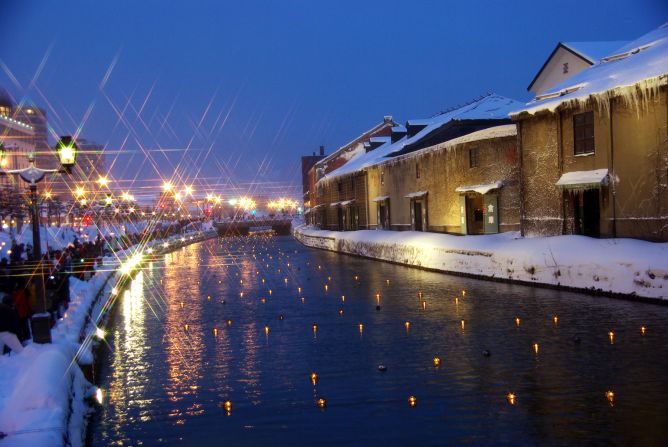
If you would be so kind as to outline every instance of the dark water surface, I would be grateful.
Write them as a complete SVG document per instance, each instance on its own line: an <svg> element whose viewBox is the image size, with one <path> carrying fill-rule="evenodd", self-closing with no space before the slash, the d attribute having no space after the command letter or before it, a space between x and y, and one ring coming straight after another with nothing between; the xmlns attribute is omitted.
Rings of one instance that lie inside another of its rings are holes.
<svg viewBox="0 0 668 447"><path fill-rule="evenodd" d="M117 305L115 319L108 335L110 348L102 366L100 382L108 400L93 418L89 435L90 446L386 445L668 445L668 307L456 277L305 248L289 237L241 239L219 239L193 245L156 260L139 275ZM325 410L315 406L319 397L327 398ZM223 404L227 399L233 404L229 416ZM311 372L319 374L316 386L310 381ZM418 403L412 408L407 401L412 394ZM515 405L509 404L509 392L516 394ZM433 357L440 356L441 366L434 366ZM611 402L605 395L608 390L615 392ZM380 364L386 365L387 372L377 371ZM376 310L378 292L382 310Z"/></svg>

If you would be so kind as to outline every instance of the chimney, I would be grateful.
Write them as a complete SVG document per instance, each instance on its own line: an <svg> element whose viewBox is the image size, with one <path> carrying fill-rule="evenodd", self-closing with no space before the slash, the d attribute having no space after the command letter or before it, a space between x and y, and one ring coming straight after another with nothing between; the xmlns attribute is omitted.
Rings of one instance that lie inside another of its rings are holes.
<svg viewBox="0 0 668 447"><path fill-rule="evenodd" d="M320 148L320 153L319 151L320 156L324 156L325 152L325 149L323 145L321 145Z"/></svg>
<svg viewBox="0 0 668 447"><path fill-rule="evenodd" d="M393 117L389 115L388 116L384 116L384 122L387 123L393 123Z"/></svg>

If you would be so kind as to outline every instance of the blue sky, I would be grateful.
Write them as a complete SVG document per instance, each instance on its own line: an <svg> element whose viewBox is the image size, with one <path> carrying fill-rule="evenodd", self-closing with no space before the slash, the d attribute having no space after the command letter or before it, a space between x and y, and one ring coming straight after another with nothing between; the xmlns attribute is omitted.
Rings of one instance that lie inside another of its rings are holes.
<svg viewBox="0 0 668 447"><path fill-rule="evenodd" d="M668 20L668 3L661 1L562 1L543 6L537 1L410 1L245 1L2 2L0 12L0 83L19 99L26 98L47 109L55 133L70 134L83 124L81 136L107 145L114 178L139 182L151 177L176 175L188 182L196 175L212 185L259 183L280 192L300 183L299 156L316 150L321 143L330 151L380 121L387 114L400 121L427 116L490 91L524 101L531 99L525 88L558 41L632 40Z"/></svg>

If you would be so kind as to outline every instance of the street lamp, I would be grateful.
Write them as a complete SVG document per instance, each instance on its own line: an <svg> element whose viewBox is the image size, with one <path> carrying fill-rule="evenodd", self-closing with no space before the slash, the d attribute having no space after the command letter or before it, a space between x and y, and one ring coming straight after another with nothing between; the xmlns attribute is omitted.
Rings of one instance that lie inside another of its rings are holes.
<svg viewBox="0 0 668 447"><path fill-rule="evenodd" d="M57 169L46 169L38 168L35 164L35 156L32 152L27 154L29 166L25 168L5 170L0 161L0 175L14 175L29 184L33 240L33 259L36 263L36 294L43 296L42 300L36 300L37 305L36 314L46 313L46 299L44 287L44 278L42 270L42 262L38 198L37 193L37 184L48 174L69 174L76 161L78 148L71 136L63 136L57 143L55 149L61 166ZM33 342L46 343L51 342L50 329L50 316L33 318ZM7 152L4 145L0 142L0 160L6 159Z"/></svg>

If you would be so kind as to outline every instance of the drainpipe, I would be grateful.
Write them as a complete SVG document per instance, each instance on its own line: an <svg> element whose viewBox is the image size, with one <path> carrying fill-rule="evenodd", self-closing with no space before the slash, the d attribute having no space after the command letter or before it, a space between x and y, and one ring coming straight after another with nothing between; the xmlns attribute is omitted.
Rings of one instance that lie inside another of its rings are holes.
<svg viewBox="0 0 668 447"><path fill-rule="evenodd" d="M616 187L614 179L615 175L614 166L614 147L613 124L613 103L612 98L609 98L609 112L610 120L609 118L610 138L610 166L612 173L611 180L610 184L612 189L612 213L613 211L612 229L613 237L616 238L617 237L616 224Z"/></svg>
<svg viewBox="0 0 668 447"><path fill-rule="evenodd" d="M563 123L561 109L557 113L558 124L557 128L558 136L557 134L558 142L558 168L559 170L558 175L561 176L564 170L563 163L564 165L563 146ZM569 194L562 188L561 195L561 206L562 228L562 234L566 234L566 227L567 223L566 218L566 194Z"/></svg>
<svg viewBox="0 0 668 447"><path fill-rule="evenodd" d="M517 145L519 157L519 195L520 203L519 201L520 221L520 233L523 238L525 236L524 203L524 199L525 195L524 193L523 170L523 157L522 134L522 122L521 120L516 123L517 129Z"/></svg>
<svg viewBox="0 0 668 447"><path fill-rule="evenodd" d="M364 194L366 205L366 229L369 230L370 228L370 209L368 189L368 172L366 170L362 171L362 172L364 176L364 180L365 190Z"/></svg>

